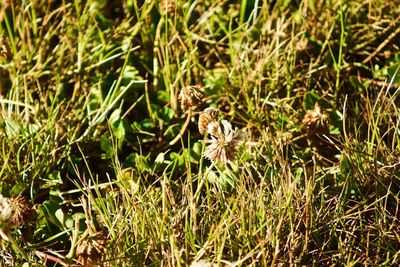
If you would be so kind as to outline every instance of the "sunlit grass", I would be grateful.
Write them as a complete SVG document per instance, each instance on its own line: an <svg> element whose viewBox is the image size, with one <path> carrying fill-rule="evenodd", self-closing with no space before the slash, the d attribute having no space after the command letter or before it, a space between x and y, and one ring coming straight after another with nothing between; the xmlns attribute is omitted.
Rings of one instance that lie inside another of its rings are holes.
<svg viewBox="0 0 400 267"><path fill-rule="evenodd" d="M399 265L400 240L399 235L400 142L398 18L400 14L398 2L350 1L278 1L274 4L263 1L186 1L174 0L152 1L76 1L64 2L4 2L0 7L0 194L8 199L25 199L13 207L25 211L23 216L5 216L1 219L2 247L0 251L0 265L64 266L76 264L115 266L188 266L193 262L221 266L327 265ZM208 107L218 109L217 121L227 120L246 137L238 143L226 162L208 160L204 154L210 144L198 130L199 114ZM181 106L179 95L183 87L200 90L194 107L189 100Z"/></svg>

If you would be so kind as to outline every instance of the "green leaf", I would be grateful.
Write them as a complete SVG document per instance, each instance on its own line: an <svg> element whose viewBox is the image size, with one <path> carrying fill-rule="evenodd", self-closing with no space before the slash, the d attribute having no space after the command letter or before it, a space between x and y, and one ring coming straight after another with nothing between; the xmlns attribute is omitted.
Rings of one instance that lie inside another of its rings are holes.
<svg viewBox="0 0 400 267"><path fill-rule="evenodd" d="M216 94L220 93L227 82L228 78L228 76L227 71L223 68L214 68L211 73L208 73L208 74L203 81L205 85L205 91L207 95Z"/></svg>
<svg viewBox="0 0 400 267"><path fill-rule="evenodd" d="M71 215L73 216L68 216L65 221L65 224L66 228L70 229L74 227L75 227L75 223L76 221L80 221L79 227L80 225L80 230L83 231L86 227L85 218L86 220L85 214L80 212L78 212L73 214Z"/></svg>
<svg viewBox="0 0 400 267"><path fill-rule="evenodd" d="M121 111L120 109L116 109L112 114L109 119L109 121L111 124L111 128L115 137L119 139L124 140L129 127L128 123L123 119L121 117Z"/></svg>
<svg viewBox="0 0 400 267"><path fill-rule="evenodd" d="M126 66L126 67L123 74L123 78L134 80L138 80L143 78L139 75L139 71L133 66Z"/></svg>
<svg viewBox="0 0 400 267"><path fill-rule="evenodd" d="M170 153L170 157L171 161L176 162L176 164L180 167L184 166L184 162L185 162L184 156L179 154L175 152L171 152L173 153Z"/></svg>
<svg viewBox="0 0 400 267"><path fill-rule="evenodd" d="M119 120L121 121L118 121L112 125L112 129L115 136L116 137L119 139L124 140L127 132L128 127L129 127L127 123L123 120Z"/></svg>
<svg viewBox="0 0 400 267"><path fill-rule="evenodd" d="M396 83L400 84L400 62L399 62L390 66L387 71L391 81L392 79L394 83Z"/></svg>
<svg viewBox="0 0 400 267"><path fill-rule="evenodd" d="M5 132L8 138L10 139L14 138L20 133L21 127L20 123L10 117L6 117L8 118L5 118Z"/></svg>
<svg viewBox="0 0 400 267"><path fill-rule="evenodd" d="M158 154L155 160L155 163L164 163L165 159L165 154L161 152L161 153Z"/></svg>
<svg viewBox="0 0 400 267"><path fill-rule="evenodd" d="M123 84L126 85L130 83L132 81L142 81L143 79L140 75L138 70L133 66L126 66L123 75L122 73L123 80ZM144 83L145 82L135 82L132 86L132 88L137 89L142 88Z"/></svg>
<svg viewBox="0 0 400 267"><path fill-rule="evenodd" d="M106 135L102 135L100 141L100 145L101 149L106 153L102 155L103 160L104 159L111 158L113 156L114 152L113 147L111 142Z"/></svg>
<svg viewBox="0 0 400 267"><path fill-rule="evenodd" d="M109 119L110 124L113 124L121 119L121 110L119 109L115 109L117 110L114 110Z"/></svg>
<svg viewBox="0 0 400 267"><path fill-rule="evenodd" d="M23 192L25 188L27 188L28 185L24 183L18 183L14 185L11 190L11 194L18 195L22 192Z"/></svg>
<svg viewBox="0 0 400 267"><path fill-rule="evenodd" d="M146 131L155 127L155 123L154 120L147 118L139 122L134 122L131 126L131 127L135 132Z"/></svg>
<svg viewBox="0 0 400 267"><path fill-rule="evenodd" d="M218 174L209 167L208 166L205 172L206 178L210 183L215 185L217 186L221 189L225 190L234 188L234 176L233 178L232 173L227 167L223 170L218 169Z"/></svg>
<svg viewBox="0 0 400 267"><path fill-rule="evenodd" d="M193 163L198 163L202 156L203 144L200 142L195 142L193 145L192 149L190 149L190 161Z"/></svg>
<svg viewBox="0 0 400 267"><path fill-rule="evenodd" d="M172 109L170 108L165 107L163 108L158 110L157 113L158 118L162 120L165 123L169 123L173 117L174 113Z"/></svg>
<svg viewBox="0 0 400 267"><path fill-rule="evenodd" d="M56 217L60 224L64 226L65 224L65 217L64 213L60 207L59 209L57 209L55 213L55 217Z"/></svg>
<svg viewBox="0 0 400 267"><path fill-rule="evenodd" d="M50 200L46 200L48 201L43 202L43 204L39 206L39 212L43 215L47 222L55 225L60 228L64 227L63 226L60 222L56 215L57 210L61 208L59 204L57 202Z"/></svg>
<svg viewBox="0 0 400 267"><path fill-rule="evenodd" d="M329 129L329 133L332 135L340 135L340 129L337 127L330 127Z"/></svg>
<svg viewBox="0 0 400 267"><path fill-rule="evenodd" d="M304 95L303 102L304 109L309 110L315 109L314 108L316 101L317 103L320 98L320 96L313 91L312 91L310 92L309 92Z"/></svg>
<svg viewBox="0 0 400 267"><path fill-rule="evenodd" d="M205 172L206 177L207 181L211 183L212 184L216 184L219 178L218 176L212 169L208 168L207 168Z"/></svg>
<svg viewBox="0 0 400 267"><path fill-rule="evenodd" d="M124 164L125 165L133 168L138 170L139 172L148 171L146 172L151 172L152 170L150 165L148 161L148 157L150 156L144 156L135 152L133 153L132 153L125 159Z"/></svg>

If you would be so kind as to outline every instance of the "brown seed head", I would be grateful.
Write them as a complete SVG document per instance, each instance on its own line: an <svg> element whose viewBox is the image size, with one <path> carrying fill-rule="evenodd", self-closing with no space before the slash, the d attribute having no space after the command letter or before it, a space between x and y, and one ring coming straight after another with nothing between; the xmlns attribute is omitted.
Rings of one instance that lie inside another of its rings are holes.
<svg viewBox="0 0 400 267"><path fill-rule="evenodd" d="M13 224L14 227L18 227L23 224L28 224L26 223L32 222L33 212L34 211L32 205L28 202L24 196L19 196L15 197L8 198L8 202L12 211L11 220Z"/></svg>
<svg viewBox="0 0 400 267"><path fill-rule="evenodd" d="M328 129L329 118L327 114L323 111L322 112L320 105L316 102L313 110L308 110L308 111L305 115L302 121L302 125L313 132L314 133L322 133L327 131Z"/></svg>
<svg viewBox="0 0 400 267"><path fill-rule="evenodd" d="M176 8L176 4L175 0L162 0L161 3L161 10L163 13L164 14L166 13L171 14L175 12Z"/></svg>
<svg viewBox="0 0 400 267"><path fill-rule="evenodd" d="M0 55L6 59L8 59L10 55L10 48L5 38L0 37Z"/></svg>
<svg viewBox="0 0 400 267"><path fill-rule="evenodd" d="M179 95L179 99L181 103L181 108L182 110L186 110L191 108L194 109L202 103L205 97L205 94L203 90L198 86L189 86L182 88L182 89Z"/></svg>
<svg viewBox="0 0 400 267"><path fill-rule="evenodd" d="M76 254L80 263L86 266L87 265L92 266L101 263L101 260L106 248L107 241L102 232L96 232L96 233L88 237L79 244L78 245L76 250Z"/></svg>

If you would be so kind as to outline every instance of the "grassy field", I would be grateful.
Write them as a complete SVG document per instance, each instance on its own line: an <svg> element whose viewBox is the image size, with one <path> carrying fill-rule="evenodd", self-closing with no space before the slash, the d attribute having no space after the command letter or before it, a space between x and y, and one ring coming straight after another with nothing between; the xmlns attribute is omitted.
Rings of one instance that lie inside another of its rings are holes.
<svg viewBox="0 0 400 267"><path fill-rule="evenodd" d="M265 1L257 0L184 1L180 0L146 1L77 0L21 1L7 0L0 4L0 266L159 266L386 266L400 264L400 89L400 1L290 0Z"/></svg>

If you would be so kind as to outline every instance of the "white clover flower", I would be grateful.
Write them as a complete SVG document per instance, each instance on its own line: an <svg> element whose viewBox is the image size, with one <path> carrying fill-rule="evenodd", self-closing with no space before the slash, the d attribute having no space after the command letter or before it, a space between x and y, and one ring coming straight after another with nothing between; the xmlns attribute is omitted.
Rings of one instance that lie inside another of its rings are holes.
<svg viewBox="0 0 400 267"><path fill-rule="evenodd" d="M12 214L12 210L7 200L7 198L3 197L0 193L0 225L2 225L9 222Z"/></svg>
<svg viewBox="0 0 400 267"><path fill-rule="evenodd" d="M12 210L8 202L7 198L3 197L0 193L0 237L5 240L8 241L9 239L6 233L7 233L10 227L10 223L12 214Z"/></svg>
<svg viewBox="0 0 400 267"><path fill-rule="evenodd" d="M208 145L204 153L204 156L212 161L220 161L224 163L235 159L239 142L244 139L245 135L237 130L238 129L233 129L231 124L227 120L222 120L223 131L218 122L211 122L207 128L207 132L211 138L205 141Z"/></svg>
<svg viewBox="0 0 400 267"><path fill-rule="evenodd" d="M214 266L210 263L203 260L199 260L201 261L197 261L191 262L193 263L189 266L192 267L210 267Z"/></svg>

